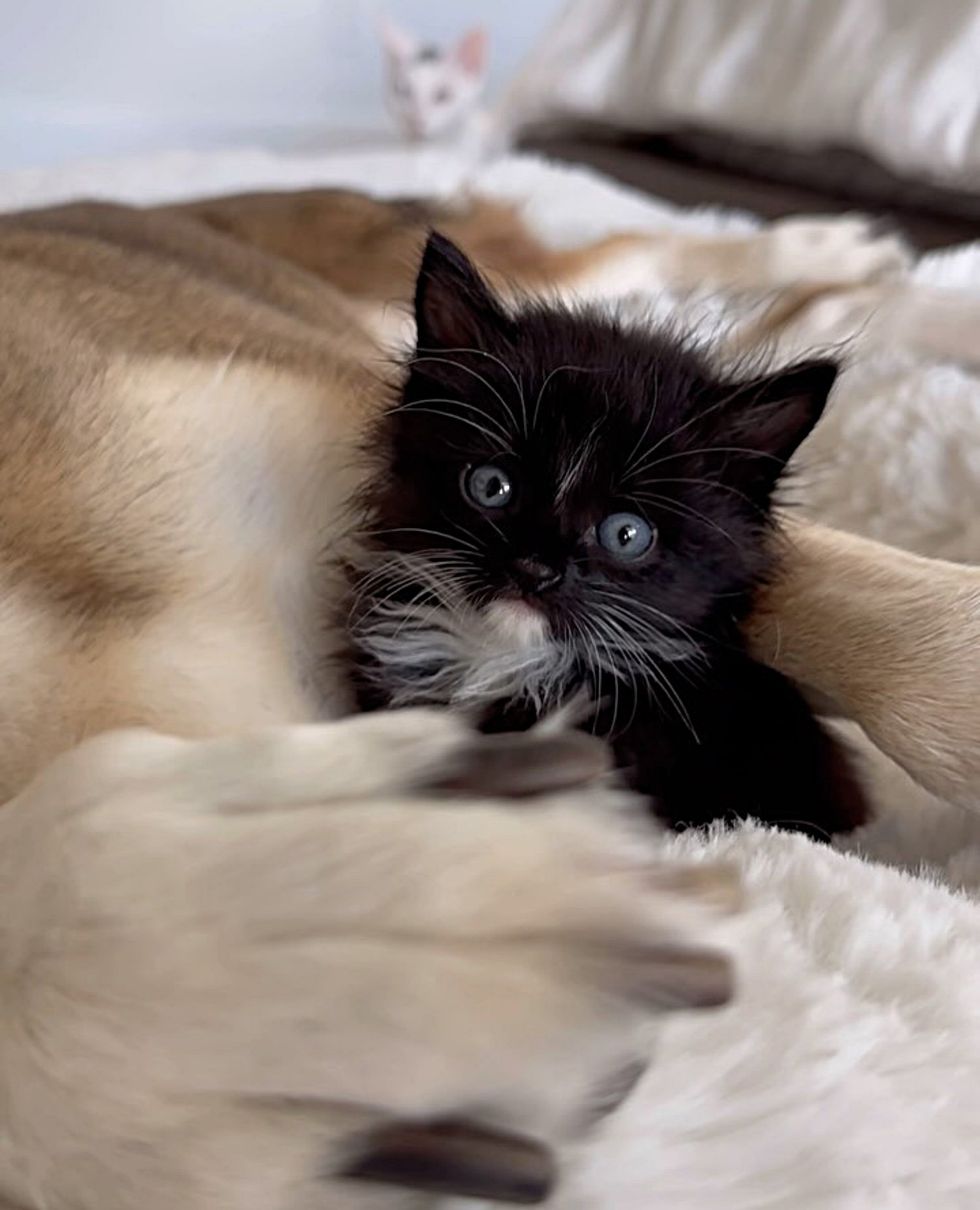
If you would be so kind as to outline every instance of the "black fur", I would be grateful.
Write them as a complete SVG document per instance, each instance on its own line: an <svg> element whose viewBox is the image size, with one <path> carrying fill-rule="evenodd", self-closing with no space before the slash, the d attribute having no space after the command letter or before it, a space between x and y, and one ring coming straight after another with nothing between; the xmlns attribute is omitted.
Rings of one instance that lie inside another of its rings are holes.
<svg viewBox="0 0 980 1210"><path fill-rule="evenodd" d="M566 695L583 686L601 706L587 724L610 737L624 772L663 818L678 826L747 815L819 835L850 829L866 818L865 800L844 753L821 727L791 683L749 658L739 628L773 566L772 499L787 461L820 417L837 371L833 362L815 360L740 382L719 375L701 354L673 335L625 326L599 313L540 304L508 316L459 249L435 234L426 247L417 285L418 344L401 398L375 437L378 470L368 494L370 569L353 574L355 636L384 599L407 603L430 600L424 586L370 571L390 552L450 559L467 602L479 608L498 600L524 600L543 613L557 646L574 655L561 683ZM650 553L632 563L619 562L596 539L602 518L618 513L637 514L657 529ZM506 506L483 510L467 499L461 486L467 468L487 464L503 468L513 484ZM364 708L385 705L391 696L385 662L359 651L355 674ZM533 722L537 707L530 696L485 703L487 729L520 728ZM430 697L428 671L420 668L419 700Z"/></svg>

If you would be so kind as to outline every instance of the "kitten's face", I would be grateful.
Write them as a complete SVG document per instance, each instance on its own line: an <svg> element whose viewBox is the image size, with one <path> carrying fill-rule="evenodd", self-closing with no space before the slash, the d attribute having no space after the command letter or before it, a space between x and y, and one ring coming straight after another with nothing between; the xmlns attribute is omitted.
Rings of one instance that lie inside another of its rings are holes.
<svg viewBox="0 0 980 1210"><path fill-rule="evenodd" d="M434 138L460 126L477 103L485 82L487 59L487 39L484 30L473 29L453 47L446 49L421 43L387 21L382 27L382 36L386 52L386 101L389 112L404 135L414 141Z"/></svg>
<svg viewBox="0 0 980 1210"><path fill-rule="evenodd" d="M747 606L748 596L766 567L765 542L772 490L787 460L820 414L836 370L818 361L747 383L722 382L675 338L623 328L599 315L538 306L513 319L504 313L465 258L448 242L433 236L424 256L416 300L418 346L402 396L379 439L390 459L370 492L372 536L357 589L353 628L387 700L464 701L529 696L538 708L558 700L578 681L597 687L643 679L655 686L672 665L699 663Z"/></svg>

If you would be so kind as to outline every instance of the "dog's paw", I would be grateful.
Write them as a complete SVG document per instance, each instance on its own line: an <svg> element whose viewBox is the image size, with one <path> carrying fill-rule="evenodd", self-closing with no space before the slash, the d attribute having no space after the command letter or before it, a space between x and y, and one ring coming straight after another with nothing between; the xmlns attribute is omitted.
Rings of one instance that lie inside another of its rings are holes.
<svg viewBox="0 0 980 1210"><path fill-rule="evenodd" d="M854 285L898 277L907 273L913 261L905 243L897 236L880 232L873 221L859 216L844 216L839 218L789 218L775 222L763 234L767 270L775 286L805 282L820 285Z"/></svg>
<svg viewBox="0 0 980 1210"><path fill-rule="evenodd" d="M383 1185L410 1184L423 1165L427 1187L499 1196L548 1187L543 1151L508 1136L557 1139L601 1109L624 1070L645 1059L649 1022L663 1009L720 1005L732 995L727 956L703 943L703 912L730 906L734 883L728 870L663 868L621 794L602 787L605 750L588 736L476 736L449 714L407 710L229 740L189 742L134 732L99 739L62 758L4 812L2 914L8 938L0 972L14 990L0 1043L0 1096L14 1107L8 1129L24 1143L23 1184L10 1177L26 1204L71 1204L94 1210L292 1207L403 1205ZM43 1038L16 1014L44 1021Z"/></svg>

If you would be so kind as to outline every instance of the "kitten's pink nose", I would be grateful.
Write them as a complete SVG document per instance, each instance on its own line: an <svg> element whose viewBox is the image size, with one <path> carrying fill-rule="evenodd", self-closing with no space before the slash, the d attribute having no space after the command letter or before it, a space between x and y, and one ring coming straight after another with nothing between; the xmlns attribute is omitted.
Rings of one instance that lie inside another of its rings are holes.
<svg viewBox="0 0 980 1210"><path fill-rule="evenodd" d="M535 556L526 556L515 560L513 566L514 577L522 590L531 593L542 593L557 587L564 579L564 571Z"/></svg>

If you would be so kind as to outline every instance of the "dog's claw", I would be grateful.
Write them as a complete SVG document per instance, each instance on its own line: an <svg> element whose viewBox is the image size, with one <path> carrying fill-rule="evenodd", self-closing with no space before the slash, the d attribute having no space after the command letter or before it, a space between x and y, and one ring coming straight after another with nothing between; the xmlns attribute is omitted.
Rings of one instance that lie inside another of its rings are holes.
<svg viewBox="0 0 980 1210"><path fill-rule="evenodd" d="M556 1180L553 1155L543 1144L523 1137L498 1132L461 1122L450 1121L426 1124L393 1124L379 1129L367 1139L363 1150L339 1173L344 1178L384 1183L443 1195L477 1198L512 1204L538 1204L548 1197Z"/></svg>
<svg viewBox="0 0 980 1210"><path fill-rule="evenodd" d="M460 752L452 767L431 787L451 792L513 798L527 797L568 789L595 781L611 769L611 755L606 745L592 737L574 732L540 736L533 732L482 736Z"/></svg>

